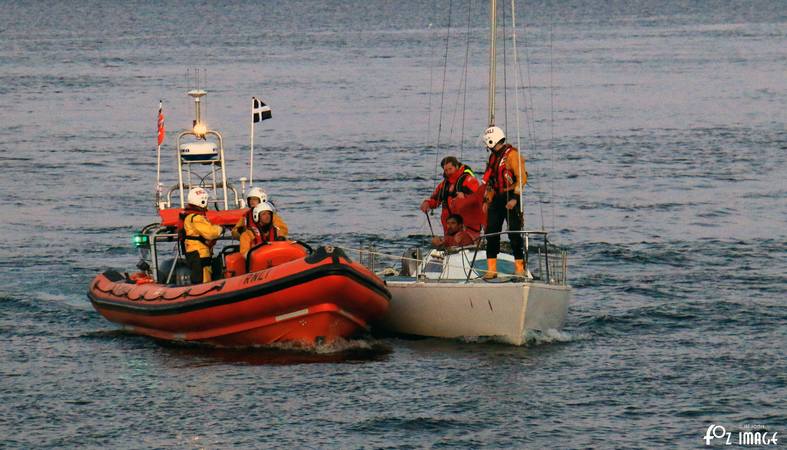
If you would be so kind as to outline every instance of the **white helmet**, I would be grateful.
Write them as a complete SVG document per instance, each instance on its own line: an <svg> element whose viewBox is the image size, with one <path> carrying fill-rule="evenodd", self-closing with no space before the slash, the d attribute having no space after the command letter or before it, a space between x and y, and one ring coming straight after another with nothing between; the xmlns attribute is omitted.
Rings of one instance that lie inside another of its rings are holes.
<svg viewBox="0 0 787 450"><path fill-rule="evenodd" d="M496 126L493 126L486 129L483 134L483 141L487 148L491 149L495 147L498 143L505 139L505 135L502 129Z"/></svg>
<svg viewBox="0 0 787 450"><path fill-rule="evenodd" d="M208 204L209 196L208 192L204 189L200 187L190 189L188 196L188 203L192 205L197 206L201 208L206 208Z"/></svg>
<svg viewBox="0 0 787 450"><path fill-rule="evenodd" d="M253 221L258 222L260 214L265 211L270 211L272 215L274 211L274 210L273 206L265 201L264 201L259 204L253 209Z"/></svg>
<svg viewBox="0 0 787 450"><path fill-rule="evenodd" d="M266 192L262 189L258 187L251 187L246 195L247 203L250 198L254 197L258 198L262 202L267 202L268 198Z"/></svg>

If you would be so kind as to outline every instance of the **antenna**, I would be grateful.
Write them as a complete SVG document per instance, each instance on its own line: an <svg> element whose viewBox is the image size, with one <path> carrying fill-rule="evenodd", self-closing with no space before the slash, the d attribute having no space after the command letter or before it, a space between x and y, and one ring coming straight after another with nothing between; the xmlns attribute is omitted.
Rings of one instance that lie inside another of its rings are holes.
<svg viewBox="0 0 787 450"><path fill-rule="evenodd" d="M208 110L208 104L207 97L205 97L204 100L205 110L204 117L205 117L204 121L207 122ZM203 68L203 86L208 86L207 81L207 69Z"/></svg>

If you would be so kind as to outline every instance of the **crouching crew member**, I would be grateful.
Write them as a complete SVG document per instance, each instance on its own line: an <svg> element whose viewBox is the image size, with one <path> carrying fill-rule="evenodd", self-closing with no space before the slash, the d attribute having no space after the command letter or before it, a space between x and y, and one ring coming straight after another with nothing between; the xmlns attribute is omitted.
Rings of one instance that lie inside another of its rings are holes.
<svg viewBox="0 0 787 450"><path fill-rule="evenodd" d="M274 225L274 208L269 202L261 202L252 210L252 223L243 232L240 236L240 252L245 259L249 251L256 246L268 242L286 239L280 233L278 228Z"/></svg>
<svg viewBox="0 0 787 450"><path fill-rule="evenodd" d="M208 193L205 189L197 187L190 190L188 194L188 204L181 216L183 220L182 241L182 251L191 270L191 277L192 283L204 283L212 280L211 258L212 254L212 249L216 241L222 234L223 228L210 222L206 215L209 197Z"/></svg>
<svg viewBox="0 0 787 450"><path fill-rule="evenodd" d="M452 214L447 218L446 223L447 228L444 237L433 237L432 244L435 248L442 249L448 249L467 246L473 244L476 238L478 238L478 234L471 231L467 230L463 224L463 217L457 214Z"/></svg>
<svg viewBox="0 0 787 450"><path fill-rule="evenodd" d="M520 205L520 184L523 188L527 180L527 174L524 161L516 148L505 142L504 132L499 127L493 126L486 129L483 137L485 145L491 151L483 179L485 185L485 205L487 209L487 234L502 232L503 222L507 221L509 231L522 231L523 220L522 205ZM488 270L483 278L488 279L497 278L496 262L500 247L500 235L487 237L487 246ZM518 233L510 233L509 237L515 262L515 275L524 277L524 256L522 235Z"/></svg>
<svg viewBox="0 0 787 450"><path fill-rule="evenodd" d="M253 214L253 209L262 202L270 203L273 207L273 203L268 201L268 197L264 190L258 187L253 187L249 189L246 200L248 207L246 214L240 219L232 230L232 235L233 239L240 239L240 236L254 223ZM273 215L273 224L277 229L280 237L286 237L288 234L288 226L274 208Z"/></svg>

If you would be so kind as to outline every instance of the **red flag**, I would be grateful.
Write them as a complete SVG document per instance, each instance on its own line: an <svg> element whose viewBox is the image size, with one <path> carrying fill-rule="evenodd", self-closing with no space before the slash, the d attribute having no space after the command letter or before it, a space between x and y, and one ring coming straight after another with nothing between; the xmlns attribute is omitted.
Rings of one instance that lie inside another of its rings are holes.
<svg viewBox="0 0 787 450"><path fill-rule="evenodd" d="M158 114L158 130L157 141L159 146L161 145L164 139L165 135L164 117L163 110L163 106L161 101L160 103Z"/></svg>

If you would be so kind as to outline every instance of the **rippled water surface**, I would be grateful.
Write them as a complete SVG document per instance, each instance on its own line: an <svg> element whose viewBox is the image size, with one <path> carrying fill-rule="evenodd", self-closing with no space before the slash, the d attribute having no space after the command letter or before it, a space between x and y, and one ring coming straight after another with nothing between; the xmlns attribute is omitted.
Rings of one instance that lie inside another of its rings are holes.
<svg viewBox="0 0 787 450"><path fill-rule="evenodd" d="M170 132L188 125L192 117L183 74L188 66L208 69L208 124L223 131L233 180L247 173L249 96L261 96L272 106L274 117L257 128L255 176L273 196L295 235L312 243L370 244L395 253L426 240L428 226L416 207L434 186L435 161L454 153L479 170L486 157L476 138L486 124L486 5L478 1L398 2L241 2L222 7L180 1L164 7L145 2L0 2L0 190L0 447L215 448L296 447L525 447L699 447L710 423L733 429L756 425L787 434L787 305L787 108L787 12L782 1L532 2L517 6L520 78L513 69L500 75L497 120L515 140L516 100L512 90L518 77L532 89L520 100L521 134L531 180L526 197L528 227L546 227L570 253L570 280L575 289L565 330L518 348L487 342L366 338L307 353L290 347L245 351L167 345L123 333L95 313L84 296L90 279L105 268L131 268L137 259L128 241L132 231L155 220L151 194L155 177L155 112L163 98ZM171 148L167 148L165 175L172 177Z"/></svg>

